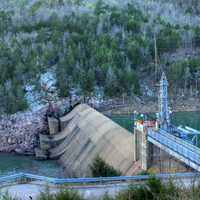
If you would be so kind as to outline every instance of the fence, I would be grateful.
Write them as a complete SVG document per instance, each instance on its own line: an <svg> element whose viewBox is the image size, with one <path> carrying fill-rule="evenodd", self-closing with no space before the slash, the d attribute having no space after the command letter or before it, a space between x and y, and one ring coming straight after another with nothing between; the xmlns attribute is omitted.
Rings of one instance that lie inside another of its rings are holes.
<svg viewBox="0 0 200 200"><path fill-rule="evenodd" d="M149 130L148 135L148 141L154 143L153 140L154 140L160 144L173 151L173 155L175 156L175 154L174 153L176 153L180 156L182 156L189 161L186 163L187 165L190 160L193 164L194 163L199 166L200 166L200 149L195 146L190 144L190 143L184 141L184 140L169 134L160 130L158 131L160 132L155 132L151 130ZM198 167L198 171L199 169L200 167Z"/></svg>
<svg viewBox="0 0 200 200"><path fill-rule="evenodd" d="M19 182L24 180L35 181L42 181L47 183L58 184L82 184L95 183L99 184L108 183L125 182L134 181L144 181L150 178L152 175L129 176L109 177L88 178L59 178L53 178L25 173L20 173L16 174L2 177L0 177L0 184L8 183L13 182ZM173 178L177 179L190 178L190 179L195 178L200 178L200 173L174 173L170 174L157 174L154 176L160 179L166 179Z"/></svg>

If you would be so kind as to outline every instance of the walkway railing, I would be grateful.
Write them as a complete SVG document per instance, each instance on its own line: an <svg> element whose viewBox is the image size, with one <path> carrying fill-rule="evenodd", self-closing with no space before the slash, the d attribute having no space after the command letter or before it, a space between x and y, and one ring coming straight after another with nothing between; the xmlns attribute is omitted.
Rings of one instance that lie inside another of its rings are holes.
<svg viewBox="0 0 200 200"><path fill-rule="evenodd" d="M100 184L105 183L123 182L136 181L144 181L150 178L152 176L150 175L130 176L109 177L87 178L53 178L25 173L20 173L16 174L2 177L0 177L0 184L15 182L24 183L21 181L40 181L48 183L57 184L79 184L98 183ZM170 174L157 174L154 176L160 179L164 179L175 178L175 179L182 178L180 179L187 178L191 178L189 179L196 178L200 178L200 173L174 173Z"/></svg>
<svg viewBox="0 0 200 200"><path fill-rule="evenodd" d="M152 130L149 130L148 133L148 140L156 145L156 142L165 148L165 150L171 150L173 155L179 159L179 156L181 156L187 160L183 161L185 160L181 160L190 166L198 170L199 172L200 166L200 149L195 146L190 144L183 140L172 135L170 135L166 132L160 130L156 132Z"/></svg>

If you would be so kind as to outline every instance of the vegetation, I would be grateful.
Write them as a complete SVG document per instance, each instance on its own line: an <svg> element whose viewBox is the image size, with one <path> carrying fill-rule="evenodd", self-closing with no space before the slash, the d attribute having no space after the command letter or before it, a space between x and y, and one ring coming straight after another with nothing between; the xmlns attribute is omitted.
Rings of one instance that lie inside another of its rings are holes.
<svg viewBox="0 0 200 200"><path fill-rule="evenodd" d="M121 172L115 169L111 166L109 165L102 159L98 156L94 159L94 160L90 167L91 172L93 177L105 177L120 176L121 174Z"/></svg>
<svg viewBox="0 0 200 200"><path fill-rule="evenodd" d="M200 70L200 59L198 58L193 58L191 59L190 59L178 62L171 65L170 65L168 69L169 79L171 82L172 83L175 81L178 83L176 84L183 87L179 87L179 89L182 88L183 94L194 94L197 96L199 93L199 89L198 91L199 86ZM173 87L175 93L176 91L178 94L178 89L177 87Z"/></svg>
<svg viewBox="0 0 200 200"><path fill-rule="evenodd" d="M77 192L70 190L64 190L62 189L58 192L54 194L50 193L49 187L46 187L46 189L43 193L42 191L37 198L37 200L84 200L84 198L80 196Z"/></svg>
<svg viewBox="0 0 200 200"><path fill-rule="evenodd" d="M198 84L194 80L199 81L199 77L195 76L200 72L198 65L194 69L189 63L187 69L183 69L182 64L176 61L170 62L169 58L166 64L162 57L167 54L175 53L178 49L184 48L184 44L190 42L195 48L199 48L199 28L194 28L189 26L185 27L171 24L158 17L152 20L150 16L141 10L132 3L127 3L120 7L103 0L97 0L90 7L86 6L86 1L78 0L67 0L49 1L33 0L32 4L22 0L19 1L11 0L1 5L11 9L0 10L0 100L0 113L14 113L21 110L25 110L29 106L29 102L26 95L27 92L26 85L36 85L41 74L55 67L56 85L59 97L66 97L70 95L72 91L76 91L77 95L81 95L85 97L97 96L108 97L126 96L141 95L139 78L155 80L154 72L155 74L154 59L155 55L154 40L156 35L159 65L168 71L168 77L176 88L181 88L188 89L195 86L196 95L199 90ZM77 12L64 12L73 8L75 5ZM40 13L46 9L45 16ZM188 81L175 81L183 79ZM187 39L185 39L184 35L187 35ZM183 74L187 76L184 79ZM87 12L83 11L88 8Z"/></svg>
<svg viewBox="0 0 200 200"><path fill-rule="evenodd" d="M120 192L114 197L112 197L107 194L103 195L101 199L102 200L157 200L180 200L187 199L196 200L200 199L200 187L193 186L190 188L180 187L178 188L170 179L170 181L166 183L162 183L160 180L155 178L156 177L152 177L145 183L140 185L136 185L130 184L128 188ZM62 189L58 192L54 194L49 192L51 191L47 188L45 192L41 192L37 199L40 200L87 200L82 197L82 196L75 192L71 190L64 190ZM1 200L17 200L17 199L9 197L9 195L7 194L0 197Z"/></svg>

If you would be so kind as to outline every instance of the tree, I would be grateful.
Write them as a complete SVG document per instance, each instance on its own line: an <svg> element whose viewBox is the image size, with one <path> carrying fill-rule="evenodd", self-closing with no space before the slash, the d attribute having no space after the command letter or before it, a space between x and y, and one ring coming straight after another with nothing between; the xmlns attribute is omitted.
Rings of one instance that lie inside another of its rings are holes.
<svg viewBox="0 0 200 200"><path fill-rule="evenodd" d="M161 29L160 33L158 33L157 42L158 52L159 54L163 54L165 52L171 52L177 49L180 45L180 43L181 39L179 34L177 30L172 26L168 24L168 25Z"/></svg>
<svg viewBox="0 0 200 200"><path fill-rule="evenodd" d="M184 94L186 92L188 84L189 81L191 76L190 69L189 67L186 67L184 71Z"/></svg>
<svg viewBox="0 0 200 200"><path fill-rule="evenodd" d="M128 42L127 47L127 53L128 57L132 64L135 68L142 63L142 58L143 60L140 48L140 46L137 40L132 40Z"/></svg>
<svg viewBox="0 0 200 200"><path fill-rule="evenodd" d="M98 15L102 14L106 12L107 5L105 4L104 0L98 0L95 5L95 7L94 11L96 15Z"/></svg>
<svg viewBox="0 0 200 200"><path fill-rule="evenodd" d="M27 104L24 91L21 86L17 81L13 81L9 80L4 85L0 85L0 97L1 113L5 113L12 114L17 112L18 111L22 111L26 109L28 105Z"/></svg>
<svg viewBox="0 0 200 200"><path fill-rule="evenodd" d="M111 97L115 96L119 94L118 81L115 73L112 68L113 67L109 67L109 68L107 72L105 83L105 88L104 86L105 92L105 93L107 96L111 96Z"/></svg>
<svg viewBox="0 0 200 200"><path fill-rule="evenodd" d="M121 172L115 169L104 161L101 157L97 156L93 161L94 162L90 165L90 169L93 177L103 177L116 176L120 176L121 174Z"/></svg>
<svg viewBox="0 0 200 200"><path fill-rule="evenodd" d="M195 47L200 47L200 29L198 26L196 29L195 27L194 34L194 40L193 38L194 42Z"/></svg>
<svg viewBox="0 0 200 200"><path fill-rule="evenodd" d="M90 98L92 92L93 92L95 81L95 76L94 72L92 68L91 68L87 71L82 70L80 73L80 83L81 91L84 97L84 99L85 101L88 96Z"/></svg>
<svg viewBox="0 0 200 200"><path fill-rule="evenodd" d="M68 72L67 74L67 67L63 66L64 65L59 65L56 69L56 76L57 82L56 84L59 91L60 98L61 97L68 97L70 95L70 91L72 88L73 82L72 78L69 74Z"/></svg>

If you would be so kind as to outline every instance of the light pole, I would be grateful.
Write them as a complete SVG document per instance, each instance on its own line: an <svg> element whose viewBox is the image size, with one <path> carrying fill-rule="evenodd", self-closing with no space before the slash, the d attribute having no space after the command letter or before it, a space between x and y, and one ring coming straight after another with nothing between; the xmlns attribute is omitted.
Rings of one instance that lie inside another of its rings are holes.
<svg viewBox="0 0 200 200"><path fill-rule="evenodd" d="M135 124L137 113L137 111L135 109L134 111L131 118L133 118L130 120L133 120L133 127L132 128L134 133L135 125Z"/></svg>

